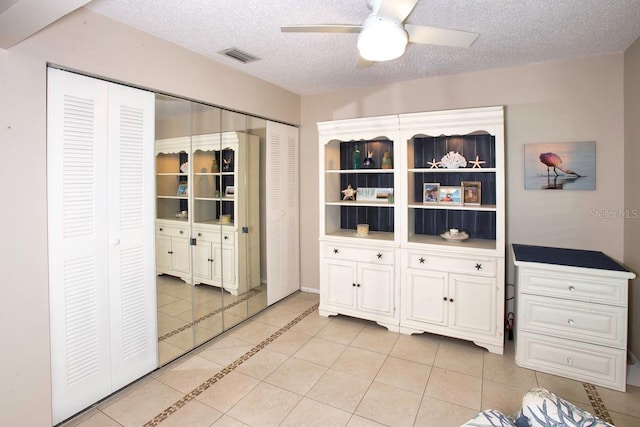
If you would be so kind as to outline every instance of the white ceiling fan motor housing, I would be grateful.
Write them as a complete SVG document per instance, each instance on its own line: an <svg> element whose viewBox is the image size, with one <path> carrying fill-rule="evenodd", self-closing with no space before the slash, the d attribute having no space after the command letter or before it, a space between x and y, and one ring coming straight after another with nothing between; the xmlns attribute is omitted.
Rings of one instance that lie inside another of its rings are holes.
<svg viewBox="0 0 640 427"><path fill-rule="evenodd" d="M408 36L401 22L396 22L371 15L363 22L361 31L358 37L357 47L361 56L366 60L379 62L392 60L398 58L405 52L408 41Z"/></svg>

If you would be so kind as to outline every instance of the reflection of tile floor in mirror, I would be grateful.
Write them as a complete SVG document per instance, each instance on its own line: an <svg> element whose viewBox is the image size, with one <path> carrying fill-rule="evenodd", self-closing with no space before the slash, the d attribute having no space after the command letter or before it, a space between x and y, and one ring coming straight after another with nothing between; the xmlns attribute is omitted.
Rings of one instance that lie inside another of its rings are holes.
<svg viewBox="0 0 640 427"><path fill-rule="evenodd" d="M410 336L390 332L374 323L342 316L326 318L319 316L316 307L318 295L298 292L185 356L156 371L68 422L68 426L81 427L153 426L342 426L414 426L437 427L459 426L483 409L494 408L513 415L519 407L522 396L530 387L541 386L591 412L607 413L617 427L640 426L640 388L631 386L623 393L518 367L514 362L513 342L508 342L504 356L493 355L471 343L428 334Z"/></svg>
<svg viewBox="0 0 640 427"><path fill-rule="evenodd" d="M162 365L178 357L194 347L199 345L227 330L259 311L266 306L266 286L262 285L253 289L244 295L235 296L217 287L205 285L198 285L194 287L177 278L161 274L157 279L159 355L159 363Z"/></svg>

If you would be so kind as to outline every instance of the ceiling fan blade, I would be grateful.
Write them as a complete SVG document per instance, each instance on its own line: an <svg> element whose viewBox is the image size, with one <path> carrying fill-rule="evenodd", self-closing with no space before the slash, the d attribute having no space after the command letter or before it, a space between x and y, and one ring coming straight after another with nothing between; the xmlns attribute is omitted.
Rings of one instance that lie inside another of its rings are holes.
<svg viewBox="0 0 640 427"><path fill-rule="evenodd" d="M281 32L303 32L305 33L310 32L333 33L359 33L361 30L361 25L339 24L317 24L313 25L290 25L281 27Z"/></svg>
<svg viewBox="0 0 640 427"><path fill-rule="evenodd" d="M375 64L375 61L370 61L363 58L361 57L363 56L358 55L358 60L356 66L357 69L367 68L373 66L371 65Z"/></svg>
<svg viewBox="0 0 640 427"><path fill-rule="evenodd" d="M418 0L382 0L377 12L378 17L385 17L400 23L404 21L416 6Z"/></svg>
<svg viewBox="0 0 640 427"><path fill-rule="evenodd" d="M405 24L404 27L409 36L409 41L415 43L427 44L457 47L469 47L477 39L478 34L434 27Z"/></svg>

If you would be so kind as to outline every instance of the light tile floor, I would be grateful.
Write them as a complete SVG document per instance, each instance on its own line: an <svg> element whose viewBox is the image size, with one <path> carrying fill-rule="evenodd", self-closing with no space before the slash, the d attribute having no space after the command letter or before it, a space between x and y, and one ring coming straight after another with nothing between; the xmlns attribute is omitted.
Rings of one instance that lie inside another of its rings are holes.
<svg viewBox="0 0 640 427"><path fill-rule="evenodd" d="M318 302L318 295L298 292L187 355L158 370L67 422L64 427L104 427L158 425L167 426L331 426L415 426L438 427L459 426L484 409L494 408L508 414L517 413L523 393L535 386L543 387L595 414L584 386L579 382L515 366L513 343L508 341L504 356L494 355L468 342L427 334L409 336L390 332L372 322L341 316L326 318L319 316L316 308L307 315L301 314ZM629 386L627 392L621 393L600 387L596 388L617 427L640 426L640 388Z"/></svg>

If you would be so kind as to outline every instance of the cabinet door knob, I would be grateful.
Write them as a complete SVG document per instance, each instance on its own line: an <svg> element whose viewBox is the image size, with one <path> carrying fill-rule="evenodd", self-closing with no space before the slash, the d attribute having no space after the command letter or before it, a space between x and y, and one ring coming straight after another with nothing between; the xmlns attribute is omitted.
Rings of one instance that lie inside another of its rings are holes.
<svg viewBox="0 0 640 427"><path fill-rule="evenodd" d="M197 233L197 236L200 237L202 236L202 233Z"/></svg>
<svg viewBox="0 0 640 427"><path fill-rule="evenodd" d="M443 301L447 301L448 299L445 295L443 298Z"/></svg>
<svg viewBox="0 0 640 427"><path fill-rule="evenodd" d="M159 231L163 231L163 228L159 228Z"/></svg>
<svg viewBox="0 0 640 427"><path fill-rule="evenodd" d="M184 231L183 230L179 230L180 235L181 234L184 234Z"/></svg>
<svg viewBox="0 0 640 427"><path fill-rule="evenodd" d="M356 287L356 284L354 283L351 284L353 285L351 286Z"/></svg>
<svg viewBox="0 0 640 427"><path fill-rule="evenodd" d="M224 240L228 240L229 236L224 236Z"/></svg>
<svg viewBox="0 0 640 427"><path fill-rule="evenodd" d="M454 300L455 299L451 298L450 297L449 302L454 302Z"/></svg>
<svg viewBox="0 0 640 427"><path fill-rule="evenodd" d="M420 264L424 264L426 260L424 257L421 257L418 259Z"/></svg>
<svg viewBox="0 0 640 427"><path fill-rule="evenodd" d="M568 289L570 289L568 290L572 292L575 291L575 287L571 285L571 287L570 285Z"/></svg>
<svg viewBox="0 0 640 427"><path fill-rule="evenodd" d="M381 253L377 253L377 258L380 259L382 258L383 254Z"/></svg>
<svg viewBox="0 0 640 427"><path fill-rule="evenodd" d="M120 243L120 239L114 239L111 241L111 245L114 246L118 246Z"/></svg>
<svg viewBox="0 0 640 427"><path fill-rule="evenodd" d="M334 254L338 254L339 253L339 249L335 248L334 247L333 252Z"/></svg>
<svg viewBox="0 0 640 427"><path fill-rule="evenodd" d="M572 319L568 319L568 322L567 323L572 326L574 325L574 320Z"/></svg>
<svg viewBox="0 0 640 427"><path fill-rule="evenodd" d="M568 357L566 359L567 364L570 365L572 364L572 358Z"/></svg>
<svg viewBox="0 0 640 427"><path fill-rule="evenodd" d="M478 263L476 263L475 268L478 272L479 271L482 269L482 264Z"/></svg>
<svg viewBox="0 0 640 427"><path fill-rule="evenodd" d="M360 284L356 284L356 287L360 287Z"/></svg>
<svg viewBox="0 0 640 427"><path fill-rule="evenodd" d="M172 251L168 251L168 254L173 254L173 252Z"/></svg>

